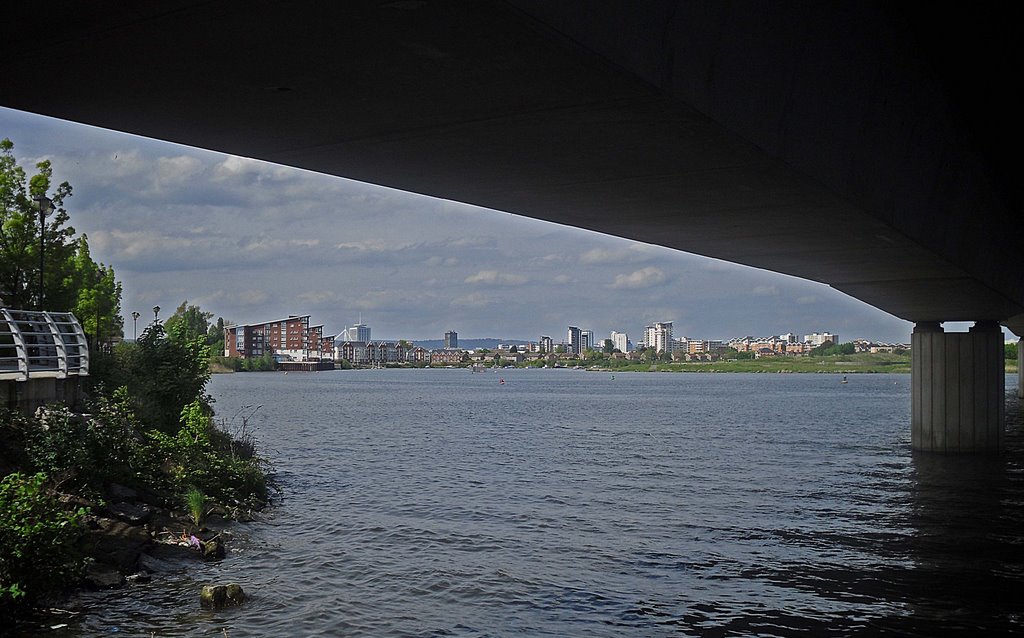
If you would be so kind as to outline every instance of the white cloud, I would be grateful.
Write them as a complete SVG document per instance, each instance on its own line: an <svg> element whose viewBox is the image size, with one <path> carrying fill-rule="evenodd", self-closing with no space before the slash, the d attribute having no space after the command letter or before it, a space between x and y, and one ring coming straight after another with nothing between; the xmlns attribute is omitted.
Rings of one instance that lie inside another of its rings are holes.
<svg viewBox="0 0 1024 638"><path fill-rule="evenodd" d="M450 267L458 265L459 261L456 257L446 257L438 255L434 256L430 257L423 262L427 267L438 267L443 266Z"/></svg>
<svg viewBox="0 0 1024 638"><path fill-rule="evenodd" d="M664 272L658 268L651 266L633 272L629 274L620 274L615 277L614 282L608 286L617 289L639 289L652 287L662 283L666 280L666 276Z"/></svg>
<svg viewBox="0 0 1024 638"><path fill-rule="evenodd" d="M752 294L756 296L774 296L778 295L778 290L777 286L773 285L761 285L753 287Z"/></svg>
<svg viewBox="0 0 1024 638"><path fill-rule="evenodd" d="M586 265L633 263L649 260L653 255L654 251L651 246L635 243L631 243L621 247L599 247L588 250L582 253L579 258L580 263Z"/></svg>
<svg viewBox="0 0 1024 638"><path fill-rule="evenodd" d="M513 286L528 283L528 278L521 275L501 273L495 270L482 270L475 274L467 277L464 282L468 284L503 285Z"/></svg>
<svg viewBox="0 0 1024 638"><path fill-rule="evenodd" d="M813 295L807 295L805 296L801 296L797 298L796 303L800 305L809 305L818 303L818 298Z"/></svg>

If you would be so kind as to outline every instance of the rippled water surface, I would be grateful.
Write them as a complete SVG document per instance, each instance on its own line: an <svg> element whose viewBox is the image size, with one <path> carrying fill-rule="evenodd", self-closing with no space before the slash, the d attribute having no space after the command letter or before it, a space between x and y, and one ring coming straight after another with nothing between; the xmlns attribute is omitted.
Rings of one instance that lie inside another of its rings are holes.
<svg viewBox="0 0 1024 638"><path fill-rule="evenodd" d="M559 636L892 635L1024 631L1024 602L1014 590L1024 582L1024 476L1018 423L1011 423L1007 454L985 459L913 455L909 445L909 375L855 375L843 386L835 375L612 374L562 370L511 370L474 374L462 369L218 375L210 382L219 416L231 416L243 405L263 405L253 420L262 449L274 459L283 496L261 523L237 525L229 558L216 565L196 565L117 592L83 595L85 613L57 635L220 636ZM252 599L240 608L219 612L198 610L198 588L203 582L240 582Z"/></svg>

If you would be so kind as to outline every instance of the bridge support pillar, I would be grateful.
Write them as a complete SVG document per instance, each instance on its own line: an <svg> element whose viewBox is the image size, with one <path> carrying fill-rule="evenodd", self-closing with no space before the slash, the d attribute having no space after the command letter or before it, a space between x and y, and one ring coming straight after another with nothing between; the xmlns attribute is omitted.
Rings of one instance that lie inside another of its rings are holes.
<svg viewBox="0 0 1024 638"><path fill-rule="evenodd" d="M978 322L966 333L945 333L938 322L919 322L915 327L912 336L912 445L915 450L957 453L998 452L1002 446L1005 405L1004 352L1002 330L996 322Z"/></svg>

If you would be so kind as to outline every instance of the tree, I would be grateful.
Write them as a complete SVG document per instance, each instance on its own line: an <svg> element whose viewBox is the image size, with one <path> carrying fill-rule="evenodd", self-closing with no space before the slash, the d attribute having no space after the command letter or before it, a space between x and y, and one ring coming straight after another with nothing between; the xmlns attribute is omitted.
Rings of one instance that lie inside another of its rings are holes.
<svg viewBox="0 0 1024 638"><path fill-rule="evenodd" d="M121 300L122 288L121 283L117 281L112 267L102 264L98 265L91 259L87 237L83 235L77 242L77 249L65 278L75 281L68 287L78 289L72 311L78 319L87 335L91 336L95 343L104 339L108 341L114 337L123 335L123 319L121 315ZM49 301L49 309L55 309Z"/></svg>
<svg viewBox="0 0 1024 638"><path fill-rule="evenodd" d="M1010 360L1018 360L1018 343L1014 342L1008 342L1004 344L1004 353L1005 359Z"/></svg>
<svg viewBox="0 0 1024 638"><path fill-rule="evenodd" d="M211 354L218 356L223 354L224 348L225 321L223 317L219 317L217 322L210 324L207 336L207 341L210 347Z"/></svg>
<svg viewBox="0 0 1024 638"><path fill-rule="evenodd" d="M63 205L66 198L71 195L71 186L65 181L50 194L52 169L48 159L36 164L37 173L30 178L16 160L13 153L14 144L5 137L0 143L0 297L7 306L18 308L38 308L49 300L64 296L55 284L63 283L61 273L69 256L68 246L75 229L65 226L69 218ZM54 209L43 223L44 286L49 293L45 297L40 287L40 237L41 233L37 197L48 197ZM61 310L70 310L70 304L63 303Z"/></svg>
<svg viewBox="0 0 1024 638"><path fill-rule="evenodd" d="M607 354L611 354L615 351L614 344L611 339L604 339L603 344L603 349L602 347L603 352Z"/></svg>
<svg viewBox="0 0 1024 638"><path fill-rule="evenodd" d="M75 229L67 224L70 217L63 204L73 191L66 181L51 189L52 167L48 159L36 164L37 173L29 178L14 156L12 142L6 138L0 141L0 303L13 308L41 308L52 311L72 311L89 335L99 334L108 339L123 334L123 320L120 316L121 284L117 282L112 267L94 263L90 255L87 237L75 238ZM54 208L42 223L42 247L38 204L34 198L48 197ZM41 255L44 270L40 273ZM43 288L39 288L41 273Z"/></svg>
<svg viewBox="0 0 1024 638"><path fill-rule="evenodd" d="M157 323L150 324L135 343L121 343L114 349L108 369L95 376L109 388L126 387L135 413L146 427L153 428L172 434L177 431L182 409L196 399L209 406L210 400L204 392L209 376L209 348L206 344L206 334L190 339L183 337L184 324L180 321L165 332L163 324Z"/></svg>
<svg viewBox="0 0 1024 638"><path fill-rule="evenodd" d="M830 341L825 341L819 346L812 349L809 354L813 356L825 356L850 355L855 353L855 346L852 342L835 345Z"/></svg>
<svg viewBox="0 0 1024 638"><path fill-rule="evenodd" d="M201 337L205 342L209 344L209 325L214 313L202 311L197 305L191 305L185 300L178 307L172 316L165 321L165 328L168 336L176 335L187 342Z"/></svg>

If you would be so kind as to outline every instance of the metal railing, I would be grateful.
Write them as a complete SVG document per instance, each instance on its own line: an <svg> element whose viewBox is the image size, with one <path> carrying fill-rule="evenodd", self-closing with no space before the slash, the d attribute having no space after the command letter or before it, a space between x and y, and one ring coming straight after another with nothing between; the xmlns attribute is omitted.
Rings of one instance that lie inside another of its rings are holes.
<svg viewBox="0 0 1024 638"><path fill-rule="evenodd" d="M84 331L72 313L33 311L0 308L0 380L26 381L32 378L64 378L74 375L83 376L88 375L89 361L89 349Z"/></svg>

